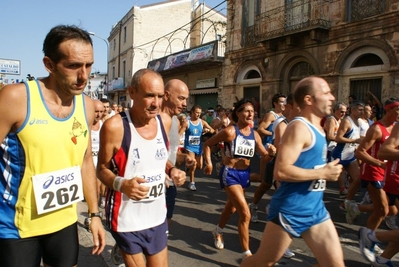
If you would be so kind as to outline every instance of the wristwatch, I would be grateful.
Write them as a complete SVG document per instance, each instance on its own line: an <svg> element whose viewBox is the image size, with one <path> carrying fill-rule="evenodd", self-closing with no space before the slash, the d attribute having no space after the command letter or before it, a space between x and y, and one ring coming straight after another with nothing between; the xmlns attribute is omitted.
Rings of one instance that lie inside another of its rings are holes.
<svg viewBox="0 0 399 267"><path fill-rule="evenodd" d="M102 212L100 211L96 213L89 213L88 216L90 218L95 217L99 217L101 220L102 216Z"/></svg>

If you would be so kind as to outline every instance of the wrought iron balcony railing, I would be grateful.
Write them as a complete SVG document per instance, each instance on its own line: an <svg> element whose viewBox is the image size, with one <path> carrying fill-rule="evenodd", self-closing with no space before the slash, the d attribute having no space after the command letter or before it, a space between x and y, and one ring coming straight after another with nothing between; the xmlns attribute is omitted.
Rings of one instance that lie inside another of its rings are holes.
<svg viewBox="0 0 399 267"><path fill-rule="evenodd" d="M333 5L338 1L330 0L304 0L300 1L294 1L291 3L262 13L256 17L253 29L247 29L251 33L256 42L272 39L276 37L282 36L297 32L319 28L324 29L330 29L331 25L330 12L334 9ZM250 41L251 37L248 32L248 41Z"/></svg>

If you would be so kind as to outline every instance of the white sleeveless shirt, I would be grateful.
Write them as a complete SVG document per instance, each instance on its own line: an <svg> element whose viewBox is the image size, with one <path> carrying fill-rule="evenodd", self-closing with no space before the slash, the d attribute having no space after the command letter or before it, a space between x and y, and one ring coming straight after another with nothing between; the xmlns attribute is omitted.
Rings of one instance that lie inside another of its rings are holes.
<svg viewBox="0 0 399 267"><path fill-rule="evenodd" d="M157 135L151 140L144 139L136 130L130 118L129 112L126 113L129 123L131 134L131 139L126 166L124 174L124 178L130 179L134 177L142 177L148 181L142 185L150 187L147 198L139 201L132 200L124 194L122 194L122 199L117 220L117 232L126 232L139 231L160 225L166 220L165 181L165 167L168 157L168 153L162 133L160 122L157 117Z"/></svg>

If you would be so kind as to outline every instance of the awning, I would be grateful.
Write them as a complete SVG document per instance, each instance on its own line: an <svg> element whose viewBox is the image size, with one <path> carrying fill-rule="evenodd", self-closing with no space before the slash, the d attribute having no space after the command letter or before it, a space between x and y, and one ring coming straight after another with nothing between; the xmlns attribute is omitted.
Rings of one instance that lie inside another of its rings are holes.
<svg viewBox="0 0 399 267"><path fill-rule="evenodd" d="M210 89L191 89L190 91L190 95L209 94L213 94L216 93L217 95L218 91L218 88L212 88Z"/></svg>

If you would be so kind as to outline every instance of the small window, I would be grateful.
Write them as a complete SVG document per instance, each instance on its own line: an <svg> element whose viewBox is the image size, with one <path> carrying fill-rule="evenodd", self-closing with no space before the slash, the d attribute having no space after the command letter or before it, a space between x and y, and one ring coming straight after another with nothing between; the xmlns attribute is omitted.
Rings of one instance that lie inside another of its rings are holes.
<svg viewBox="0 0 399 267"><path fill-rule="evenodd" d="M376 55L371 53L368 53L361 56L354 61L351 67L352 68L369 66L378 65L382 65L384 64L381 58L380 57Z"/></svg>
<svg viewBox="0 0 399 267"><path fill-rule="evenodd" d="M251 70L247 72L244 78L245 79L254 79L261 78L260 74L255 70Z"/></svg>

